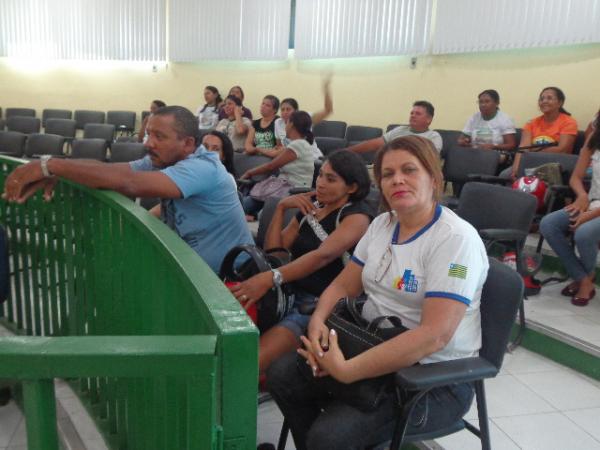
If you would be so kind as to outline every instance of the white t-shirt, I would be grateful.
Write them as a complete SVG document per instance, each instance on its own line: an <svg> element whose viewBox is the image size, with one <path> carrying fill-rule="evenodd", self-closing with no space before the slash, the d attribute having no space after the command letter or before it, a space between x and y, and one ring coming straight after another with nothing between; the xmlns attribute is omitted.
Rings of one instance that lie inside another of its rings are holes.
<svg viewBox="0 0 600 450"><path fill-rule="evenodd" d="M285 129L286 125L282 118L277 118L274 125L275 129L275 137L281 142L284 147L287 147L291 141L287 138ZM312 148L314 159L321 158L323 155L316 143L316 141L313 141Z"/></svg>
<svg viewBox="0 0 600 450"><path fill-rule="evenodd" d="M357 245L352 260L363 267L362 276L363 287L368 296L362 315L369 321L380 316L394 315L399 317L408 329L416 328L421 322L422 305L425 298L432 297L462 302L469 306L447 347L422 359L420 363L429 363L473 356L477 355L481 345L480 300L489 265L484 245L475 229L449 209L438 205L433 220L406 242L398 242L399 224L395 215L388 213L381 214L372 222L365 235Z"/></svg>
<svg viewBox="0 0 600 450"><path fill-rule="evenodd" d="M199 120L199 130L213 130L216 126L218 122L218 108L215 106L202 106L197 109L196 115Z"/></svg>
<svg viewBox="0 0 600 450"><path fill-rule="evenodd" d="M236 125L235 120L230 120L226 118L219 121L215 129L226 134L232 142L234 150L244 149L246 139L248 132L242 134L238 134L236 130ZM247 126L248 130L252 125L251 121L248 118L244 117L242 119L243 124Z"/></svg>
<svg viewBox="0 0 600 450"><path fill-rule="evenodd" d="M503 143L503 136L509 134L515 134L516 132L513 120L506 114L502 111L498 110L495 116L489 120L485 120L482 116L481 112L476 112L468 121L462 131L463 134L471 137L471 143L474 148L479 144L491 144L498 145Z"/></svg>
<svg viewBox="0 0 600 450"><path fill-rule="evenodd" d="M383 135L384 142L387 144L397 138L412 135L419 136L430 140L438 152L442 150L443 143L441 135L437 131L431 130L427 130L423 132L419 133L412 130L407 126L398 126Z"/></svg>
<svg viewBox="0 0 600 450"><path fill-rule="evenodd" d="M297 158L283 166L279 170L279 177L286 179L294 187L311 187L314 171L314 160L311 145L304 139L297 139L290 142L286 148L291 150L296 154Z"/></svg>

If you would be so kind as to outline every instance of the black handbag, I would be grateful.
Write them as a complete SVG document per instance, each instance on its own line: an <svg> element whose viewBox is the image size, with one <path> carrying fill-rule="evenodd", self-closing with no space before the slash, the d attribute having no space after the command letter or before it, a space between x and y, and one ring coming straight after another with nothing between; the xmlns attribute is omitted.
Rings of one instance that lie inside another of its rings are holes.
<svg viewBox="0 0 600 450"><path fill-rule="evenodd" d="M259 273L280 267L288 263L291 259L291 253L285 248L276 248L265 251L255 245L244 244L231 249L225 257L220 268L219 277L224 281L243 281ZM294 294L288 285L284 284L280 287L274 286L256 303L258 319L257 325L261 334L283 319L291 311L294 300ZM244 253L248 255L246 260L236 268L237 258Z"/></svg>
<svg viewBox="0 0 600 450"><path fill-rule="evenodd" d="M360 309L364 303L354 299L344 298L339 301L325 324L330 329L335 329L338 337L338 344L346 359L351 358L402 333L407 330L402 324L401 320L395 316L380 316L369 322L361 316ZM303 357L299 356L298 365L300 371L321 389L326 391L334 398L364 411L371 411L377 408L383 399L392 391L393 383L393 374L362 380L348 384L342 383L329 376L318 378L314 377L311 369L306 363ZM387 327L381 326L386 322L392 325Z"/></svg>

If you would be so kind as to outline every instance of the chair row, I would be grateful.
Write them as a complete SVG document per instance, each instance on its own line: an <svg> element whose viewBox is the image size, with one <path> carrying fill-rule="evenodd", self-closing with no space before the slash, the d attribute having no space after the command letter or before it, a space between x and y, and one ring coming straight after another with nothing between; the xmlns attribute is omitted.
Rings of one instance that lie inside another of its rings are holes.
<svg viewBox="0 0 600 450"><path fill-rule="evenodd" d="M113 125L118 131L129 132L133 132L135 128L136 118L136 113L132 111L110 111L106 112L93 110L75 110L74 113L70 110L64 109L45 109L42 111L41 126L46 127L48 119L74 119L77 129L83 130L86 124L91 123L105 123ZM35 109L27 108L6 108L6 120L0 119L0 130L4 129L4 125L8 125L10 131L11 119L25 117L37 120L37 131L32 132L39 132L40 126L40 119L35 118L36 114ZM35 121L29 121L30 124L35 124ZM0 107L0 117L2 111ZM143 117L145 112L142 112Z"/></svg>
<svg viewBox="0 0 600 450"><path fill-rule="evenodd" d="M70 150L67 156L64 151L67 140L61 135L34 133L28 135L12 131L0 131L0 154L16 157L34 158L47 154L59 157L83 158L114 162L127 162L142 158L147 153L142 143L124 142L113 142L110 148L110 157L108 157L109 149L106 139L92 138L75 139L70 142Z"/></svg>
<svg viewBox="0 0 600 450"><path fill-rule="evenodd" d="M77 124L75 120L58 118L48 118L44 128L44 133L63 136L66 140L71 140L75 138L77 131ZM83 138L95 138L104 139L110 145L113 141L118 128L114 124L102 123L86 123L83 128ZM25 134L40 133L40 120L37 118L22 116L14 116L8 119L7 131L18 132Z"/></svg>

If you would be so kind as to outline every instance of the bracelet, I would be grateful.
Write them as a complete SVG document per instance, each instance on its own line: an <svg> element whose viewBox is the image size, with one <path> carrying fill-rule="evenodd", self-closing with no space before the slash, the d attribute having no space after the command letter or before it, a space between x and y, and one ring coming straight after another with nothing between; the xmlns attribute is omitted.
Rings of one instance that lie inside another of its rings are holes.
<svg viewBox="0 0 600 450"><path fill-rule="evenodd" d="M52 176L48 168L48 161L53 157L50 155L42 155L40 158L40 163L41 169L43 176L47 178Z"/></svg>

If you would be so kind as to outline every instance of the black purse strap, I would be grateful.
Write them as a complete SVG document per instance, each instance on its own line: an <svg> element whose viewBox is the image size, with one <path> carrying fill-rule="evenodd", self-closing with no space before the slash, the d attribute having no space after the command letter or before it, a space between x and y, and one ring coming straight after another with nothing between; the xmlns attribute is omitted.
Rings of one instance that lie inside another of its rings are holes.
<svg viewBox="0 0 600 450"><path fill-rule="evenodd" d="M243 253L247 253L255 263L259 272L271 271L271 267L263 250L256 246L248 244L244 244L232 248L225 257L220 267L219 276L220 279L227 279L231 281L237 281L241 280L241 276L234 267L234 262L239 255Z"/></svg>
<svg viewBox="0 0 600 450"><path fill-rule="evenodd" d="M386 321L390 322L394 327L401 328L405 328L402 323L401 319L396 316L379 316L374 319L368 324L367 329L368 332L375 333L379 328L382 322Z"/></svg>

